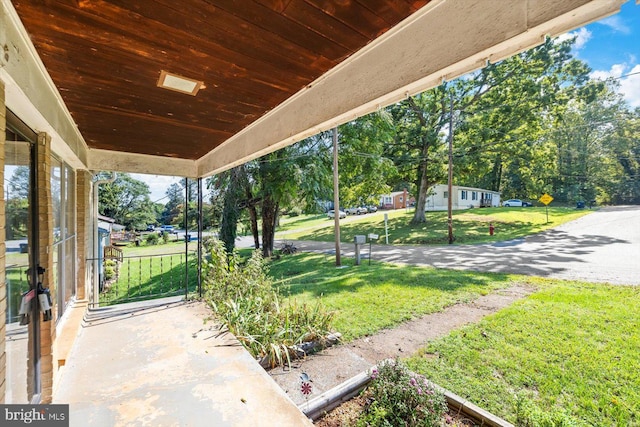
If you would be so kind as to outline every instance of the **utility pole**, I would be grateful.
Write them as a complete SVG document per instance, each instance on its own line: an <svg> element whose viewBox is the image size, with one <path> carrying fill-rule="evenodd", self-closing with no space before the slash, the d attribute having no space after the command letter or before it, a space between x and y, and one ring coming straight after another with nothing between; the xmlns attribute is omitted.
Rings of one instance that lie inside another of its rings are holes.
<svg viewBox="0 0 640 427"><path fill-rule="evenodd" d="M340 227L339 222L340 218L339 201L338 167L338 140L337 127L333 127L333 172L334 194L334 232L335 240L336 262L337 267L341 267L340 232Z"/></svg>
<svg viewBox="0 0 640 427"><path fill-rule="evenodd" d="M450 108L450 121L449 138L448 181L448 230L449 244L452 244L454 240L453 232L452 219L452 200L453 196L452 191L453 167L453 99L453 93L451 93Z"/></svg>

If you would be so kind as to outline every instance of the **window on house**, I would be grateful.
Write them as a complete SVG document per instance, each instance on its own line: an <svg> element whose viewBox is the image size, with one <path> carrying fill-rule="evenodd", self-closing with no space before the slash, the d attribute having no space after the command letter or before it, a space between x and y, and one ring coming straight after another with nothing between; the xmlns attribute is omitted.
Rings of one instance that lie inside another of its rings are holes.
<svg viewBox="0 0 640 427"><path fill-rule="evenodd" d="M443 195L444 199L448 199L449 196L448 191L444 191L444 194Z"/></svg>
<svg viewBox="0 0 640 427"><path fill-rule="evenodd" d="M57 290L58 316L62 315L65 308L75 294L76 225L75 214L75 173L72 168L56 158L52 156L51 165L51 190L53 210L54 242L52 250L54 261L54 283Z"/></svg>
<svg viewBox="0 0 640 427"><path fill-rule="evenodd" d="M403 196L399 196L399 202L402 203L403 201Z"/></svg>
<svg viewBox="0 0 640 427"><path fill-rule="evenodd" d="M463 200L467 200L468 194L467 196L467 192L466 190L462 190L461 193L461 199Z"/></svg>
<svg viewBox="0 0 640 427"><path fill-rule="evenodd" d="M472 192L472 200L477 200L477 192L473 191L475 192Z"/></svg>

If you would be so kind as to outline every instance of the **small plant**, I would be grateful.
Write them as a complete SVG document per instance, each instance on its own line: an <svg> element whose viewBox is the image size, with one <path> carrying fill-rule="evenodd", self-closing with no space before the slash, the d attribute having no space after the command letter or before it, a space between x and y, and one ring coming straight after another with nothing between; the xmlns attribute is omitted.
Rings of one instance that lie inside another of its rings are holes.
<svg viewBox="0 0 640 427"><path fill-rule="evenodd" d="M116 261L109 259L108 259L104 261L104 280L108 281L114 279L116 275L116 271L115 269L116 265Z"/></svg>
<svg viewBox="0 0 640 427"><path fill-rule="evenodd" d="M162 237L163 241L165 244L168 243L169 239L169 233L167 231L163 231L162 233Z"/></svg>
<svg viewBox="0 0 640 427"><path fill-rule="evenodd" d="M418 426L441 426L447 408L443 393L438 390L422 376L411 372L405 365L396 360L395 362L385 362L371 372L372 381L365 392L370 403L357 423L357 427Z"/></svg>
<svg viewBox="0 0 640 427"><path fill-rule="evenodd" d="M561 410L542 410L534 404L532 400L522 393L517 393L515 397L514 407L516 416L516 421L515 425L518 427L577 427L581 425L575 418Z"/></svg>
<svg viewBox="0 0 640 427"><path fill-rule="evenodd" d="M147 245L157 245L159 242L159 235L155 233L150 233L146 235L146 241Z"/></svg>
<svg viewBox="0 0 640 427"><path fill-rule="evenodd" d="M214 238L208 238L203 243L210 255L210 260L205 262L205 274L203 279L206 291L205 298L208 304L229 329L253 356L260 360L263 365L272 367L290 362L291 357L297 357L299 352L294 346L311 341L322 341L330 331L333 313L328 313L319 302L312 305L299 305L294 301L283 304L267 272L266 264L259 251L254 251L250 259L243 265L237 252L227 253L222 242Z"/></svg>

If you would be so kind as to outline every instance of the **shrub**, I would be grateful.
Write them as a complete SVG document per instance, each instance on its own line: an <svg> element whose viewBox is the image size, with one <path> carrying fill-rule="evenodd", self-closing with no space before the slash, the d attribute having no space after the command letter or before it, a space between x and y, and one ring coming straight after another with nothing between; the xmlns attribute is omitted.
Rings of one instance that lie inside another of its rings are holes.
<svg viewBox="0 0 640 427"><path fill-rule="evenodd" d="M146 235L146 243L149 245L157 245L159 242L159 235L156 233L150 233Z"/></svg>
<svg viewBox="0 0 640 427"><path fill-rule="evenodd" d="M162 237L163 241L165 244L168 243L169 239L169 233L167 231L163 231L162 233Z"/></svg>
<svg viewBox="0 0 640 427"><path fill-rule="evenodd" d="M259 251L254 251L250 259L243 265L236 250L228 255L222 242L214 238L206 238L203 243L210 255L209 259L204 261L204 273L203 278L206 302L254 357L265 361L271 367L290 362L290 358L297 356L295 345L314 340L322 340L329 333L333 314L326 312L320 302L313 306L299 305L295 302L283 304L272 282L268 276L266 263Z"/></svg>
<svg viewBox="0 0 640 427"><path fill-rule="evenodd" d="M372 381L365 392L370 403L356 424L360 427L415 426L440 426L447 408L443 393L438 390L422 376L411 372L407 367L398 361L393 362L383 362L378 369L372 370Z"/></svg>
<svg viewBox="0 0 640 427"><path fill-rule="evenodd" d="M109 280L113 279L116 275L115 267L116 265L116 261L110 259L106 259L108 260L105 260L103 266L104 276L104 280L108 281Z"/></svg>

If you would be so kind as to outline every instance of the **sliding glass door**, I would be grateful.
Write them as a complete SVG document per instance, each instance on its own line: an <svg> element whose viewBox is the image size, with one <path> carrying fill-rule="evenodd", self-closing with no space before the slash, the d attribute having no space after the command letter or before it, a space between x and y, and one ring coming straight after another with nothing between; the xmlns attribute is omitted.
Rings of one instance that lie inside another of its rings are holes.
<svg viewBox="0 0 640 427"><path fill-rule="evenodd" d="M4 170L4 198L6 242L6 290L7 298L6 323L6 353L7 381L5 403L34 403L39 401L40 390L39 345L39 315L37 302L38 264L37 207L34 203L36 177L35 165L36 135L8 112L6 139L4 150L5 163Z"/></svg>

